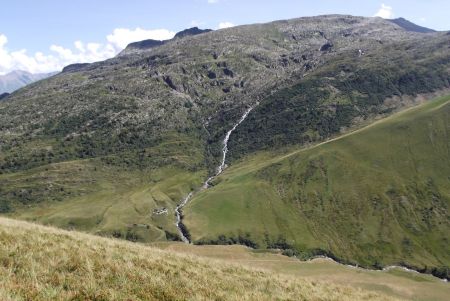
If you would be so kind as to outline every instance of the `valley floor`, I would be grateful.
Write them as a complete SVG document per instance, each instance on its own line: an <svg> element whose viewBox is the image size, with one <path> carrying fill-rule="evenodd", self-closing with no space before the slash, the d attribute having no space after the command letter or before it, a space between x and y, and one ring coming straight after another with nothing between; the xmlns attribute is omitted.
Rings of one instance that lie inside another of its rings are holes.
<svg viewBox="0 0 450 301"><path fill-rule="evenodd" d="M151 245L162 249L184 254L193 254L199 256L223 260L229 262L238 263L244 267L261 268L272 272L315 281L349 286L388 295L394 297L409 300L447 300L450 293L450 284L430 275L409 272L400 268L392 269L388 271L367 270L339 264L329 259L319 258L307 261L303 261L282 255L275 251L254 250L243 246L234 245L226 246L204 246L188 245L180 243L155 243Z"/></svg>

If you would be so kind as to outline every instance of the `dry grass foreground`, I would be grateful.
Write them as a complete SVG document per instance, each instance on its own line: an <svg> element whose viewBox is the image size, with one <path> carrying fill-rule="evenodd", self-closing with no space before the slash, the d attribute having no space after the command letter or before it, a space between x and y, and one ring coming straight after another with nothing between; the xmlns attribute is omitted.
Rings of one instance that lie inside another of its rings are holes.
<svg viewBox="0 0 450 301"><path fill-rule="evenodd" d="M390 298L374 293L370 293L348 287L343 287L275 274L260 270L245 268L215 260L179 254L125 241L103 238L76 232L71 232L0 217L0 300L7 300L390 300Z"/></svg>

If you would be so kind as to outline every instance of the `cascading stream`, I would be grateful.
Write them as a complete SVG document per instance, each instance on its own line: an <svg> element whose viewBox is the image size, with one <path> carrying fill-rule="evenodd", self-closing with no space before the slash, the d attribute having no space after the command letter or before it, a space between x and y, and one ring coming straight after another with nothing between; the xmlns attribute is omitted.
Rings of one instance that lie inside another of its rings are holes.
<svg viewBox="0 0 450 301"><path fill-rule="evenodd" d="M202 186L201 190L207 189L209 186L211 181L222 173L226 167L226 157L228 150L228 142L231 135L242 122L247 118L249 114L253 109L255 107L249 107L244 113L239 120L226 134L224 139L222 143L223 144L222 151L222 157L221 164L218 166L215 174L207 179ZM175 209L176 221L176 226L179 232L181 238L183 242L188 243L190 242L188 237L186 237L186 231L184 226L181 221L182 219L182 209L190 200L194 196L194 192L190 192L181 202Z"/></svg>
<svg viewBox="0 0 450 301"><path fill-rule="evenodd" d="M180 236L183 242L188 243L189 243L189 239L186 237L185 232L182 227L181 218L181 209L186 205L193 195L193 192L190 192L175 209L176 217L176 227L177 227L180 234Z"/></svg>
<svg viewBox="0 0 450 301"><path fill-rule="evenodd" d="M222 173L226 167L226 157L228 150L228 142L231 135L236 129L248 116L254 107L249 107L251 108L247 109L238 122L227 132L223 141L222 153L222 157L221 164L217 167L216 174L208 178L204 183L201 190L207 189L211 181ZM185 236L187 233L184 226L181 221L182 219L182 209L190 200L194 196L195 192L190 192L175 209L176 217L176 226L179 232L182 241L186 243L190 243L189 238ZM386 271L397 268L412 273L421 273L417 271L400 265L391 265L383 268L379 271ZM339 264L348 266L352 268L355 268L363 270L372 271L374 270L363 268L357 265L344 264L339 262L332 258L327 256L317 256L313 258L323 258L334 261ZM447 282L447 279L443 279L437 278L445 282Z"/></svg>

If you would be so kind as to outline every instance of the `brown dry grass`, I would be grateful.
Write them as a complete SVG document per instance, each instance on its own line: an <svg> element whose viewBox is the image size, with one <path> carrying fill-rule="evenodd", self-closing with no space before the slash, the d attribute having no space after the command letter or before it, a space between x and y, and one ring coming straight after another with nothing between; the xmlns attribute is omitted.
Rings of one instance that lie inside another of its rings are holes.
<svg viewBox="0 0 450 301"><path fill-rule="evenodd" d="M331 285L239 266L200 257L179 254L142 245L75 232L71 232L0 217L0 300L7 300L391 300L387 297L348 287Z"/></svg>

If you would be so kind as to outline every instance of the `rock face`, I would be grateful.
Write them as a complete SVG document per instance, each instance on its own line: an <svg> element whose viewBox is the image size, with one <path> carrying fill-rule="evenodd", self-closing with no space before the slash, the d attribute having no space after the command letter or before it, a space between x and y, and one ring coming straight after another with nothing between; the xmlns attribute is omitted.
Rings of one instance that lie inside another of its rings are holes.
<svg viewBox="0 0 450 301"><path fill-rule="evenodd" d="M150 40L145 40L137 42L131 43L126 47L126 49L131 50L135 49L142 50L149 49L155 47L160 46L164 44L164 41L156 40L148 39Z"/></svg>
<svg viewBox="0 0 450 301"><path fill-rule="evenodd" d="M333 46L332 44L328 42L328 43L325 44L321 46L320 51L329 51L331 50Z"/></svg>
<svg viewBox="0 0 450 301"><path fill-rule="evenodd" d="M5 75L0 75L0 94L5 92L10 93L24 86L39 80L44 79L53 75L57 73L57 72L48 73L34 74L25 71L17 70L9 73Z"/></svg>
<svg viewBox="0 0 450 301"><path fill-rule="evenodd" d="M435 30L420 26L409 21L403 18L396 18L398 19L393 19L387 20L399 26L408 31L412 32L427 33L431 33L436 32Z"/></svg>
<svg viewBox="0 0 450 301"><path fill-rule="evenodd" d="M0 101L4 99L11 94L9 93L3 93L1 94L0 95Z"/></svg>
<svg viewBox="0 0 450 301"><path fill-rule="evenodd" d="M122 51L120 55L129 54L138 51L146 50L151 49L155 47L163 45L171 40L184 38L189 36L193 36L213 31L210 29L200 29L197 27L193 27L179 32L175 35L173 39L163 41L150 39L131 43Z"/></svg>
<svg viewBox="0 0 450 301"><path fill-rule="evenodd" d="M175 36L175 38L182 38L188 36L192 36L204 33L210 32L213 30L209 29L200 29L197 27L191 27L193 28L186 29L177 33Z"/></svg>
<svg viewBox="0 0 450 301"><path fill-rule="evenodd" d="M89 63L76 63L67 66L63 68L62 73L73 72L81 71L82 70L90 65Z"/></svg>

